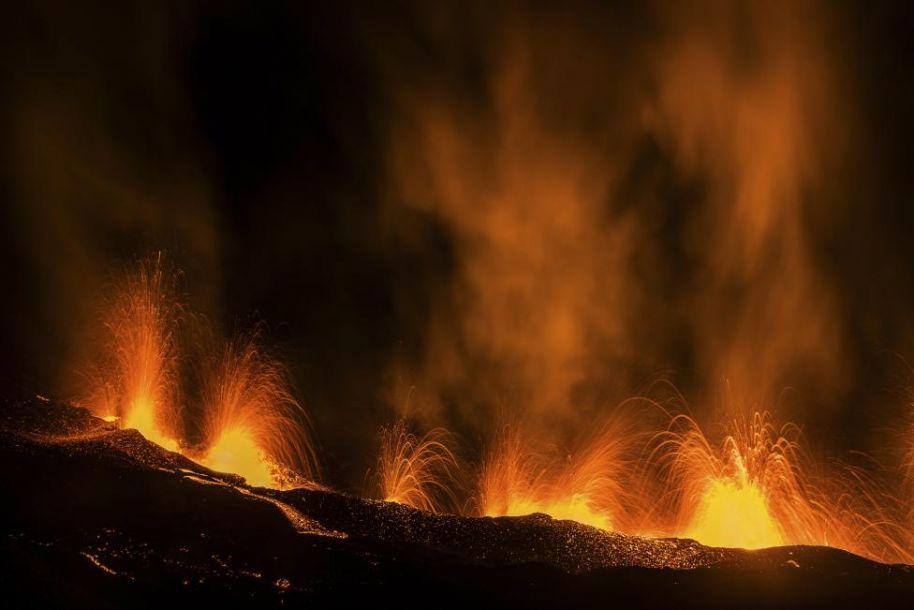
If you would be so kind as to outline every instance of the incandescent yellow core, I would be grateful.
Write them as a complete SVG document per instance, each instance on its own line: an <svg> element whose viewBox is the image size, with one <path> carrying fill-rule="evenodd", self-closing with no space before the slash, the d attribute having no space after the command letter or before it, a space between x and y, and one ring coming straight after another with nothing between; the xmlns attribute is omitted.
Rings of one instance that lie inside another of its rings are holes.
<svg viewBox="0 0 914 610"><path fill-rule="evenodd" d="M699 502L691 522L684 535L708 546L756 549L783 545L784 542L776 522L770 513L763 491L755 484L745 479L718 478L710 481Z"/></svg>
<svg viewBox="0 0 914 610"><path fill-rule="evenodd" d="M550 501L539 501L517 497L512 497L500 511L486 511L487 516L523 516L535 513L543 513L559 520L570 520L608 531L612 531L612 521L607 514L593 509L586 496L582 494L573 494L560 500Z"/></svg>
<svg viewBox="0 0 914 610"><path fill-rule="evenodd" d="M262 487L269 487L274 485L274 480L269 461L258 446L249 430L242 426L236 426L222 431L202 462L207 467L218 472L234 473L244 477L249 485Z"/></svg>
<svg viewBox="0 0 914 610"><path fill-rule="evenodd" d="M153 401L144 396L135 398L122 421L121 427L127 429L136 429L147 439L171 451L177 452L179 448L175 440L162 433L156 421L155 412Z"/></svg>

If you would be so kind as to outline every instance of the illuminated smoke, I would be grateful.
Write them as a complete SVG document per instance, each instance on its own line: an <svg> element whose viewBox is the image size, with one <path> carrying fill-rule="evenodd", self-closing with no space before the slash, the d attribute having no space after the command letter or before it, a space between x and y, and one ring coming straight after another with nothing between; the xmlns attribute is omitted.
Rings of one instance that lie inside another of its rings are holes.
<svg viewBox="0 0 914 610"><path fill-rule="evenodd" d="M392 99L382 221L396 226L400 206L440 226L454 266L441 274L446 288L429 296L432 308L411 375L430 399L429 420L454 416L460 425L490 432L495 408L519 412L525 425L505 428L484 457L477 498L485 515L514 515L540 511L618 531L691 536L712 544L757 547L773 544L829 544L883 560L910 559L912 515L906 523L893 485L871 475L872 469L830 464L805 454L797 426L779 426L757 409L738 406L724 417L707 398L725 385L742 405L754 405L790 386L801 388L799 407L840 404L854 377L842 299L826 270L814 229L842 210L828 191L840 178L853 128L826 3L709 2L694 7L658 2L644 41L607 31L609 19L595 10L594 27L538 8L482 12L479 47L465 65L427 75L381 61ZM187 202L204 201L193 172L159 171L99 137L71 131L74 124L104 134L101 110L89 121L35 87L40 103L22 105L14 158L42 207L24 211L44 276L56 277L56 294L75 293L106 252L82 218L105 218L113 227L149 228L160 236L175 233L214 268L218 241L209 208L179 214ZM317 478L315 453L286 375L251 339L209 352L202 398L204 437L202 459L215 469L241 473L253 484L286 486L291 473ZM174 333L179 317L170 280L155 266L114 288L96 379L82 402L172 449L181 436ZM671 368L698 376L695 391L708 413L679 418L655 439L657 472L635 460L643 432L622 425L584 434L605 417L604 398L622 396ZM396 426L384 433L379 467L382 496L421 508L440 511L452 458L438 432L423 438ZM73 185L91 185L85 207L60 205ZM152 178L134 185L131 176L184 175L174 194ZM458 37L444 19L436 32ZM384 226L400 238L410 227ZM803 413L787 410L789 420L803 422ZM168 200L164 214L150 201ZM724 422L718 435L705 422Z"/></svg>
<svg viewBox="0 0 914 610"><path fill-rule="evenodd" d="M390 199L441 221L454 241L455 270L448 291L438 300L427 329L424 357L413 374L437 404L454 408L477 428L491 426L493 410L506 407L522 413L526 429L506 429L485 455L479 494L485 514L562 513L605 527L619 527L615 514L650 514L637 520L646 531L663 530L663 519L645 498L631 498L639 486L619 484L613 439L560 459L542 446L564 446L589 426L601 406L589 397L627 392L670 361L669 345L689 344L683 363L700 371L695 392L707 406L723 386L738 405L756 404L792 385L802 388L804 403L840 401L852 378L839 297L819 258L813 228L835 211L826 184L843 166L851 126L835 64L828 11L817 3L785 4L710 2L698 11L658 2L656 38L623 49L632 68L620 68L587 29L545 11L512 10L502 22L496 14L481 52L481 80L471 96L446 77L408 80L393 69L401 115L390 133ZM694 421L665 439L675 448L664 475L678 499L675 528L712 542L745 546L851 539L855 527L834 509L842 497L799 450L796 427L776 428L760 413L738 407L720 443L712 444ZM679 206L671 237L658 238L666 209ZM736 511L755 517L752 525L725 522ZM676 241L680 250L663 250L661 239ZM687 192L686 200L666 201L671 192ZM851 512L866 522L872 506ZM664 483L641 481L650 490Z"/></svg>
<svg viewBox="0 0 914 610"><path fill-rule="evenodd" d="M548 421L566 419L575 388L594 376L620 387L627 380L606 375L607 369L631 353L624 329L638 288L630 278L629 258L636 243L635 219L611 205L610 196L616 175L612 155L591 139L593 134L574 122L576 111L593 111L587 92L558 86L564 75L557 66L541 64L548 52L532 53L532 33L519 26L499 41L497 57L486 68L486 105L480 108L438 82L404 86L398 98L404 110L391 135L391 199L443 222L452 239L457 262L452 284L436 303L426 334L425 354L412 376L430 405L455 404L466 418L478 424L490 418L478 406L491 408L506 401ZM554 126L540 96L547 88L558 106L565 103L572 129ZM567 43L586 57L588 44L576 44L571 32L563 32L555 52ZM550 37L535 40L549 47Z"/></svg>
<svg viewBox="0 0 914 610"><path fill-rule="evenodd" d="M656 37L638 42L618 33L628 66L612 54L623 52L586 28L543 9L522 9L495 16L479 53L480 78L471 96L462 86L460 71L416 78L391 59L381 65L393 82L396 117L389 132L389 206L412 209L443 224L454 250L454 267L448 287L434 299L421 356L410 374L427 402L485 431L496 409L516 409L550 442L563 444L602 411L607 397L614 402L673 365L701 372L689 390L705 401L725 384L742 403L758 402L788 386L800 388L807 404L829 395L839 402L854 373L847 364L840 298L819 261L812 226L829 216L828 176L842 168L849 125L831 54L829 22L818 5L706 2L698 12L663 3L655 13ZM396 226L396 213L383 217Z"/></svg>
<svg viewBox="0 0 914 610"><path fill-rule="evenodd" d="M671 152L680 173L704 188L703 204L690 214L685 236L689 254L698 261L699 281L683 304L693 322L695 344L702 373L712 382L711 396L720 390L712 386L725 380L728 392L744 402L754 402L799 383L811 396L826 395L837 401L851 374L845 365L843 332L835 289L817 262L812 229L837 211L824 186L841 167L848 126L828 46L829 24L817 3L706 2L700 14L670 4L661 20L669 32L653 58L659 92L648 116L648 126Z"/></svg>

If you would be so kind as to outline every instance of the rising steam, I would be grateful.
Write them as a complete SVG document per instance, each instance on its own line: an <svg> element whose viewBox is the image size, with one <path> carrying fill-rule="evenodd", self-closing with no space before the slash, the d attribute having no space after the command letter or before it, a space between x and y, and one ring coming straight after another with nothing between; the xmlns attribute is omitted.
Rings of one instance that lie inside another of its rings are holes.
<svg viewBox="0 0 914 610"><path fill-rule="evenodd" d="M812 397L825 392L835 400L849 379L844 363L843 334L833 287L815 259L812 227L835 212L823 186L839 169L847 125L828 45L828 20L822 18L817 3L785 3L774 6L761 2L706 2L707 15L673 9L664 18L670 34L653 61L659 90L647 122L661 143L669 147L681 175L704 185L704 204L691 215L684 238L699 267L701 281L682 304L692 318L700 368L711 382L726 381L727 391L746 403L756 402L788 385L802 383Z"/></svg>

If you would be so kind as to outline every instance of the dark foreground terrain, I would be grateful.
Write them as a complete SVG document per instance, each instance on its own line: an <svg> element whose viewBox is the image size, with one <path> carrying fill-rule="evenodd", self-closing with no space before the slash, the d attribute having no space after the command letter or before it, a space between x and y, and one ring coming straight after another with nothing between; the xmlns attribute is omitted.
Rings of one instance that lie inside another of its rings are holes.
<svg viewBox="0 0 914 610"><path fill-rule="evenodd" d="M750 552L706 548L689 540L649 540L627 537L541 516L492 519L432 515L397 505L363 500L330 491L300 489L282 492L249 487L234 476L220 475L149 442L135 431L120 431L83 410L37 398L0 406L0 494L4 514L0 549L0 607L174 608L263 607L424 607L675 608L910 607L914 602L914 568L879 564L830 548L796 547Z"/></svg>

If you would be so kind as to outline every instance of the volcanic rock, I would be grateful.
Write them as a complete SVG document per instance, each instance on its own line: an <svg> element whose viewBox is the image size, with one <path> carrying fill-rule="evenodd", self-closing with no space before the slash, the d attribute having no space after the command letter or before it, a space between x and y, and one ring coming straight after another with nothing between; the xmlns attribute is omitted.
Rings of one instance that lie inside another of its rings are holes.
<svg viewBox="0 0 914 610"><path fill-rule="evenodd" d="M487 518L429 514L397 504L362 499L316 486L285 491L250 487L238 476L217 473L146 440L135 430L121 430L82 409L38 397L10 402L0 410L0 479L4 529L0 545L0 595L5 607L288 607L455 607L596 608L619 607L692 608L847 608L907 606L914 597L914 567L879 564L834 548L786 547L756 551L708 548L690 540L629 537L546 516Z"/></svg>

